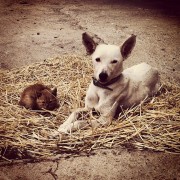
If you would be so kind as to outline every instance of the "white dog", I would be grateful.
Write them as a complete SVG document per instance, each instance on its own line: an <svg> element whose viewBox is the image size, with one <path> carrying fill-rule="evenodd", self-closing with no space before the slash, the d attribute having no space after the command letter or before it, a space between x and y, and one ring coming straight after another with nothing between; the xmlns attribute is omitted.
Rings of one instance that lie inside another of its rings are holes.
<svg viewBox="0 0 180 180"><path fill-rule="evenodd" d="M84 120L78 120L80 112L89 111L93 108L101 114L99 119L90 121L93 127L97 127L100 125L106 125L110 124L112 120L116 113L117 107L128 108L138 104L147 97L156 94L160 86L159 78L159 74L157 70L146 63L142 63L134 66L123 71L123 61L127 59L134 47L136 42L136 37L137 36L133 35L125 41L121 47L113 45L105 44L97 44L93 39L93 38L86 33L83 33L82 38L85 46L88 53L92 55L92 58L94 70L94 76L92 81L86 94L85 103L85 108L79 109L72 113L66 121L59 127L58 131L61 133L68 133L82 127L86 126L88 122Z"/></svg>

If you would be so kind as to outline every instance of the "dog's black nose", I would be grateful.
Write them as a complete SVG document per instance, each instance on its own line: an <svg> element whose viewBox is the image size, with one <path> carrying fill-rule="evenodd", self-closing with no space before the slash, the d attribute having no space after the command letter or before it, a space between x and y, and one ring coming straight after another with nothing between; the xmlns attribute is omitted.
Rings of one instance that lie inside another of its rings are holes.
<svg viewBox="0 0 180 180"><path fill-rule="evenodd" d="M101 82L106 82L108 77L107 73L103 72L102 71L99 75L99 78Z"/></svg>

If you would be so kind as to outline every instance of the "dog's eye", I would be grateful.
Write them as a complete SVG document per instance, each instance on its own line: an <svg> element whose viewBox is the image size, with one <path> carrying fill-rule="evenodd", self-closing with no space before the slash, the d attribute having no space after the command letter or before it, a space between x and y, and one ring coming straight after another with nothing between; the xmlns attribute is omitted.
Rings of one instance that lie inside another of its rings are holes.
<svg viewBox="0 0 180 180"><path fill-rule="evenodd" d="M112 62L110 63L114 64L118 62L117 60L110 61Z"/></svg>
<svg viewBox="0 0 180 180"><path fill-rule="evenodd" d="M96 60L95 58L96 62L100 62L100 58L96 58Z"/></svg>

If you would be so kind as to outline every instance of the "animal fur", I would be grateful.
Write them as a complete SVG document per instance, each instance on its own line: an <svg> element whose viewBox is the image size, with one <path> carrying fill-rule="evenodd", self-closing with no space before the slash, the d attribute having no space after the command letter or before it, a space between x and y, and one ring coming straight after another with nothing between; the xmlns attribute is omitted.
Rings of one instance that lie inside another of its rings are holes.
<svg viewBox="0 0 180 180"><path fill-rule="evenodd" d="M37 110L45 109L49 110L53 110L56 108L58 108L57 91L57 88L55 88L52 90L46 86L42 84L35 84L30 86L26 88L25 88L21 95L20 102L19 100L19 105L23 106L28 109Z"/></svg>
<svg viewBox="0 0 180 180"><path fill-rule="evenodd" d="M135 34L130 37L123 43L121 47L115 45L103 44L97 44L89 34L83 33L82 37L87 53L92 55L92 59L94 71L94 76L92 81L90 84L86 94L85 103L85 108L81 108L74 111L64 123L59 127L58 131L61 133L68 133L88 125L87 121L78 119L80 113L89 111L93 109L100 112L101 115L99 119L90 121L93 127L97 127L100 125L109 125L115 115L118 108L129 108L140 103L142 101L147 97L156 94L160 86L160 80L158 70L145 63L145 62L134 66L127 69L123 71L123 62L128 58L136 43L136 38Z"/></svg>

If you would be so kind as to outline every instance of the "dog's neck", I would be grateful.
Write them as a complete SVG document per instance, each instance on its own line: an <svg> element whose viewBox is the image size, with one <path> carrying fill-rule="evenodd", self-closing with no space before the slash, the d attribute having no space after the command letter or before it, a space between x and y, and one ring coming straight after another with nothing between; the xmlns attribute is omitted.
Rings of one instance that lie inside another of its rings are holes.
<svg viewBox="0 0 180 180"><path fill-rule="evenodd" d="M120 75L112 79L106 83L102 83L96 79L97 78L92 77L93 81L93 84L98 87L112 91L113 91L113 89L108 87L109 86L115 83L121 78L122 74L120 74Z"/></svg>

